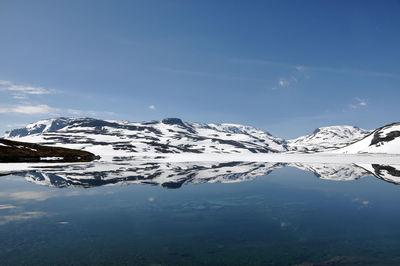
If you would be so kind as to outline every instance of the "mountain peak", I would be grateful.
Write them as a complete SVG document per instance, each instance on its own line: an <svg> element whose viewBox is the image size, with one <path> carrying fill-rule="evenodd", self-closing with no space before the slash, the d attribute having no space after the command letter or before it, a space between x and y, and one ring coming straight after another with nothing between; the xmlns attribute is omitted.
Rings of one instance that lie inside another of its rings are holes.
<svg viewBox="0 0 400 266"><path fill-rule="evenodd" d="M311 151L324 151L336 149L341 148L349 144L361 139L370 133L371 131L358 128L359 127L344 125L340 125L336 126L330 126L322 127L315 129L313 133L309 135L299 137L299 138L288 140L289 147L295 151L302 151L306 152Z"/></svg>
<svg viewBox="0 0 400 266"><path fill-rule="evenodd" d="M186 127L184 126L186 126L181 119L177 118L166 118L162 120L162 123L170 125L178 125Z"/></svg>

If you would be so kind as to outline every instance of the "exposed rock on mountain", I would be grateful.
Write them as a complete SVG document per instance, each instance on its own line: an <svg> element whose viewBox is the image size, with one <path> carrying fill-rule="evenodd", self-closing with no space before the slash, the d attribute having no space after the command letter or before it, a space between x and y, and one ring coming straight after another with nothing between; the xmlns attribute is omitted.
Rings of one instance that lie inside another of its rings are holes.
<svg viewBox="0 0 400 266"><path fill-rule="evenodd" d="M400 154L400 124L396 123L380 128L372 132L352 126L335 126L318 128L312 134L287 141L283 139L272 136L267 132L248 126L233 124L209 124L185 122L177 118L167 118L160 121L134 122L102 120L89 118L55 118L32 123L23 128L10 131L4 137L8 139L54 146L59 146L85 150L104 157L123 156L137 156L154 155L166 153L242 154L295 152L310 153L318 152L341 153L379 153Z"/></svg>
<svg viewBox="0 0 400 266"><path fill-rule="evenodd" d="M134 123L123 121L109 121L86 118L59 118L46 120L30 124L25 128L13 130L5 134L5 138L48 145L60 145L71 148L82 149L101 155L118 156L129 156L141 154L176 153L271 153L288 151L286 143L283 139L276 138L265 132L252 127L233 124L205 124L184 122L177 118L167 118L161 121L140 122Z"/></svg>
<svg viewBox="0 0 400 266"><path fill-rule="evenodd" d="M359 141L356 142L341 149L334 151L336 153L347 153L351 154L360 153L371 153L394 154L400 154L400 123L395 123L376 129L370 134Z"/></svg>

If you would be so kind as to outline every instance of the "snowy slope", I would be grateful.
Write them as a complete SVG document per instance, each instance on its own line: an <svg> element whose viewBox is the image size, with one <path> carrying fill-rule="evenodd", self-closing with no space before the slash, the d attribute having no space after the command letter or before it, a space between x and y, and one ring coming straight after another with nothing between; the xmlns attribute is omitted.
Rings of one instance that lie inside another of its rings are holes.
<svg viewBox="0 0 400 266"><path fill-rule="evenodd" d="M394 123L377 129L364 138L352 144L340 149L333 151L333 153L343 153L352 154L367 153L390 154L400 154L400 123Z"/></svg>
<svg viewBox="0 0 400 266"><path fill-rule="evenodd" d="M13 140L55 146L86 150L102 157L122 157L170 154L231 154L280 153L284 152L295 153L309 153L322 152L355 154L360 153L380 153L399 154L400 134L400 124L396 123L378 129L372 132L352 126L335 126L318 128L313 134L286 141L280 138L274 137L266 132L249 126L234 124L209 124L186 122L176 118L168 118L161 121L134 122L103 120L88 118L54 118L33 123L23 128L10 131L3 137Z"/></svg>
<svg viewBox="0 0 400 266"><path fill-rule="evenodd" d="M286 142L282 139L276 138L265 132L252 127L233 124L205 124L184 122L176 118L168 118L161 121L135 122L99 120L88 118L59 118L46 120L30 124L24 128L13 130L5 134L5 138L14 140L86 150L101 156L130 156L169 153L220 153L224 154L243 153L271 153L287 151Z"/></svg>
<svg viewBox="0 0 400 266"><path fill-rule="evenodd" d="M307 152L326 151L344 147L356 141L361 139L370 133L371 131L358 128L354 126L331 126L327 127L322 127L317 129L311 134L287 141L289 149L293 151Z"/></svg>

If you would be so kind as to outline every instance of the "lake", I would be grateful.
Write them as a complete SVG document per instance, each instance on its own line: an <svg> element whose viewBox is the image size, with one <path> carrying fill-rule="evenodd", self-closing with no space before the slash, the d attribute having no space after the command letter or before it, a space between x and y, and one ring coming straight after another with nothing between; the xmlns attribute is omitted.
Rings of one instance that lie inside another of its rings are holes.
<svg viewBox="0 0 400 266"><path fill-rule="evenodd" d="M109 165L79 164L0 176L0 265L7 265L358 265L400 265L400 227L400 188L397 184L400 178L399 165L372 165L257 163L229 163L165 164L146 163L127 165L117 160Z"/></svg>

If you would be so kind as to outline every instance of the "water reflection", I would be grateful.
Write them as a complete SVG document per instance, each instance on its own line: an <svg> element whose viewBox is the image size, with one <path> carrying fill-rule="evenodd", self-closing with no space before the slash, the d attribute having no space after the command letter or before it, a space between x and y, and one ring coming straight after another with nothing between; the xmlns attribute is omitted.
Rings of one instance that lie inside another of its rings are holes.
<svg viewBox="0 0 400 266"><path fill-rule="evenodd" d="M288 167L292 167L311 172L317 177L321 179L339 181L348 181L355 180L372 175L382 180L395 184L400 184L400 165L358 164L335 164L313 163L271 163L249 162L192 162L170 163L153 161L133 160L124 161L118 159L112 162L97 162L56 166L45 168L39 168L17 174L36 184L54 187L75 187L88 188L108 185L127 184L142 184L158 186L173 189L179 188L184 184L217 183L228 183L249 181L268 174L277 169Z"/></svg>
<svg viewBox="0 0 400 266"><path fill-rule="evenodd" d="M400 197L399 188L381 180L396 183L400 167L393 165L360 165L232 162L228 163L203 162L191 163L165 163L138 160L134 161L99 162L88 164L75 164L46 168L37 168L25 173L19 173L24 177L8 176L0 178L0 265L356 265L397 265L400 236L398 204ZM358 182L331 182L319 180L349 181L361 178ZM161 188L182 187L178 191ZM126 184L152 184L144 187ZM230 185L209 183L235 183ZM57 189L66 186L70 189ZM206 183L198 186L188 185Z"/></svg>

